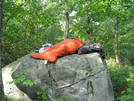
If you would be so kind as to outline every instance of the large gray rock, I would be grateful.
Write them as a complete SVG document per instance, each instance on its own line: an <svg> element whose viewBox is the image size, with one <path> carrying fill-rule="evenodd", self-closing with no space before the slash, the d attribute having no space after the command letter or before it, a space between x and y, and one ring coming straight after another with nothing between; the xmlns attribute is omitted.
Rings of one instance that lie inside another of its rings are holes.
<svg viewBox="0 0 134 101"><path fill-rule="evenodd" d="M70 96L70 100L68 101L115 101L113 91L112 85L108 69L106 64L105 61L103 61L98 53L93 53L91 54L80 55L74 54L65 56L58 58L55 64L51 63L49 63L46 65L44 65L44 60L32 59L29 54L21 58L9 65L8 65L2 69L2 72L4 87L5 94L10 98L16 100L20 98L21 99L27 99L24 101L38 101L36 91L45 89L48 94L47 97L48 97L48 101L55 101L61 98L61 96ZM31 87L26 86L21 83L8 85L5 83L14 79L11 78L15 78L16 75L19 75L27 71L31 71L27 74L27 79L37 83L38 84ZM11 92L12 90L12 93L8 93Z"/></svg>

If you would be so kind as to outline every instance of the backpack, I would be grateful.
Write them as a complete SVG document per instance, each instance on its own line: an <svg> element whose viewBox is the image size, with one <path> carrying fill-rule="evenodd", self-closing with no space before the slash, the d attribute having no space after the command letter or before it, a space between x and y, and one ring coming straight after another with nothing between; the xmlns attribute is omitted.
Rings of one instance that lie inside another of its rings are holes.
<svg viewBox="0 0 134 101"><path fill-rule="evenodd" d="M96 52L100 54L103 60L105 59L105 55L104 51L100 45L95 43L94 44L82 46L78 47L77 52L77 54L82 55L80 54L85 54L92 53Z"/></svg>

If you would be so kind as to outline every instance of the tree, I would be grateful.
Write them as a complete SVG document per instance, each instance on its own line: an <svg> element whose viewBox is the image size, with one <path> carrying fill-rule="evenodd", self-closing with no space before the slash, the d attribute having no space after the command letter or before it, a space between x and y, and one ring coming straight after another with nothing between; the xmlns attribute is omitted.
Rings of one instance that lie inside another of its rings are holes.
<svg viewBox="0 0 134 101"><path fill-rule="evenodd" d="M5 0L3 6L3 28L2 39L2 67L29 53L30 51L35 49L39 46L46 43L50 43L55 44L69 37L74 37L82 40L85 44L98 43L104 48L107 58L112 58L116 59L114 41L116 42L118 50L118 56L121 63L127 60L133 59L131 55L133 49L130 50L131 54L127 54L129 50L128 45L131 49L129 42L133 45L133 40L129 36L134 36L133 29L133 20L134 8L132 0L126 0L128 1L120 0L89 0L91 1L83 0L46 0L43 3L42 0L31 0L33 1L25 0L20 1L16 0ZM118 24L113 21L114 17L118 22ZM112 36L116 35L116 39ZM118 36L114 33L117 32ZM126 38L129 39L130 40L126 40Z"/></svg>
<svg viewBox="0 0 134 101"><path fill-rule="evenodd" d="M0 99L4 99L3 85L2 80L2 75L1 68L2 70L1 61L1 47L2 33L2 18L3 4L3 0L1 0L0 3Z"/></svg>
<svg viewBox="0 0 134 101"><path fill-rule="evenodd" d="M118 30L118 20L117 22L115 18L114 17L115 29L115 33L114 37L115 39L114 43L115 51L116 62L118 65L118 67L120 67L120 63L119 59L118 50L117 40Z"/></svg>
<svg viewBox="0 0 134 101"><path fill-rule="evenodd" d="M60 40L62 39L58 39L60 33L64 33L62 32L61 31L59 25L57 21L57 17L53 17L56 16L60 13L55 12L53 8L51 7L55 7L56 4L50 2L42 3L41 0L35 1L37 0L28 1L30 0L23 0L18 2L18 0L12 0L10 1L4 0L3 7L3 23L2 30L3 28L2 39L2 67L3 67L8 64L27 54L32 50L34 50L38 47L46 43L50 43L55 44ZM13 54L15 55L10 55Z"/></svg>
<svg viewBox="0 0 134 101"><path fill-rule="evenodd" d="M69 1L65 0L65 8L66 18L65 31L65 35L64 39L67 39L68 38L68 34L69 30L68 32L69 28L68 30L69 26L69 15L67 9L67 2Z"/></svg>

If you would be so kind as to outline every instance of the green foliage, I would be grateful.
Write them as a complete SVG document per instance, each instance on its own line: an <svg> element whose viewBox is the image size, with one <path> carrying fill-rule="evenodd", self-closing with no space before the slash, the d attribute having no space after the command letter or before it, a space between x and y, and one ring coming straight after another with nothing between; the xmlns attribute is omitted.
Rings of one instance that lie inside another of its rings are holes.
<svg viewBox="0 0 134 101"><path fill-rule="evenodd" d="M15 101L13 99L11 99L5 96L5 100L3 100L3 101ZM25 101L25 99L20 99L20 98L17 101ZM2 100L1 101L2 101Z"/></svg>
<svg viewBox="0 0 134 101"><path fill-rule="evenodd" d="M89 0L91 1L83 0L68 0L68 5L67 10L70 14L75 11L75 13L71 16L69 16L69 37L75 37L81 40L86 44L99 43L105 51L106 59L110 59L108 62L114 63L109 65L110 73L113 84L114 89L115 97L118 98L124 94L128 95L132 93L128 91L127 92L127 88L134 90L133 82L134 78L134 71L132 66L124 66L127 65L134 65L134 40L133 42L134 36L134 17L133 19L134 13L134 2L131 0ZM3 16L2 51L2 67L12 62L36 49L38 47L46 43L50 43L55 44L63 40L64 37L65 5L64 7L65 1L63 0L47 0L46 2L42 2L42 0L15 0L7 1L9 0L4 0ZM117 69L116 62L111 62L115 57L114 41L115 27L113 19L115 17L118 22L118 32L117 41L119 58L121 63L122 67ZM23 82L24 85L31 86L35 85L36 83L29 80L28 81L25 73L17 76L14 81L9 82L10 84L14 82L14 83L18 83ZM41 95L45 95L44 91L40 91ZM88 25L88 16L90 18L90 22ZM89 29L90 34L85 33ZM122 91L126 91L125 93L121 94Z"/></svg>
<svg viewBox="0 0 134 101"><path fill-rule="evenodd" d="M128 85L129 87L134 89L134 84L133 86L134 80L134 72L131 72L129 75L129 77L125 79L130 83ZM131 70L134 71L134 68Z"/></svg>
<svg viewBox="0 0 134 101"><path fill-rule="evenodd" d="M14 81L6 82L10 84L15 83L15 84L18 83L22 82L24 84L22 85L30 86L30 87L34 85L38 85L37 84L36 82L33 82L30 80L25 79L27 78L27 74L31 71L28 71L23 73L20 75L15 76L18 78L13 80ZM47 95L48 93L44 90L38 90L40 91L36 91L37 95L41 96L39 97L38 98L38 99L42 99L41 98L45 100L47 100ZM62 96L61 99L56 100L59 101L68 101L70 98L70 96L64 97L66 96ZM12 99L6 98L7 101L14 101ZM20 98L20 100L18 98L18 101L20 101L21 100L21 101L25 101L26 100L22 100ZM11 91L10 93L12 93ZM4 100L3 99L3 101L4 101Z"/></svg>
<svg viewBox="0 0 134 101"><path fill-rule="evenodd" d="M38 47L46 43L50 43L55 44L62 40L60 39L59 38L59 34L63 33L63 31L62 31L58 21L57 22L57 17L53 17L57 15L59 15L51 8L55 6L51 3L50 2L43 4L40 0L36 1L24 1L18 0L8 1L4 0L3 17L3 22L2 47L2 67L12 62L34 50ZM53 29L55 28L56 30Z"/></svg>
<svg viewBox="0 0 134 101"><path fill-rule="evenodd" d="M38 97L38 99L43 98L41 99L47 100L47 92L44 90L40 90L35 92L39 95L41 95L41 97Z"/></svg>
<svg viewBox="0 0 134 101"><path fill-rule="evenodd" d="M134 71L133 67L129 66L122 66L119 68L118 69L115 65L114 67L110 65L108 65L108 66L110 73L111 78L113 85L114 94L116 99L122 96L128 96L129 93L129 97L131 93L132 97L133 96L131 92L128 93L127 88L128 90L128 88L134 90L133 84L134 76L133 75ZM123 91L127 91L127 93L124 93L125 92ZM122 93L120 92L124 92ZM122 101L124 101L123 99Z"/></svg>
<svg viewBox="0 0 134 101"><path fill-rule="evenodd" d="M22 75L17 75L16 77L17 79L12 80L14 81L6 82L10 84L15 83L16 84L17 83L21 83L22 81L23 85L30 86L30 87L34 85L38 85L37 84L36 82L32 82L31 80L27 80L27 74L31 71L28 71L21 74ZM36 91L37 95L39 95L38 99L42 99L47 100L47 95L48 93L44 90L38 90L40 91ZM56 100L59 101L68 101L70 98L70 96L64 97L66 96L62 96L61 99ZM12 99L6 98L7 101L14 101ZM18 101L21 101L19 100L24 101L26 100L18 99ZM10 93L12 93L11 91ZM3 99L3 101L4 101L4 100Z"/></svg>
<svg viewBox="0 0 134 101"><path fill-rule="evenodd" d="M70 96L61 96L61 98L56 101L68 101L70 98Z"/></svg>
<svg viewBox="0 0 134 101"><path fill-rule="evenodd" d="M0 100L2 101L7 101L6 97L5 97Z"/></svg>
<svg viewBox="0 0 134 101"><path fill-rule="evenodd" d="M129 87L126 91L122 91L121 94L123 94L121 97L117 98L117 100L122 101L133 101L134 99L134 90L133 90L130 88Z"/></svg>
<svg viewBox="0 0 134 101"><path fill-rule="evenodd" d="M34 50L43 44L48 43L56 44L64 39L64 28L65 14L64 12L65 8L64 4L66 3L62 0L51 0L44 2L41 0L35 1L37 0L16 0L10 1L4 0L3 17L3 26L2 53L2 67L12 62ZM134 11L133 8L133 2L131 1L127 2L123 0L124 1L117 0L111 1L113 0L93 0L89 1L83 0L74 0L76 1L69 0L67 9L69 14L74 13L73 16L69 16L69 37L74 37L78 38L84 42L85 44L100 43L103 48L104 48L107 58L115 58L114 49L114 29L113 16L117 19L119 23L118 48L121 62L125 62L131 60L132 64L134 49L132 48L133 42L133 23L134 25L133 18ZM88 25L87 17L90 17L90 24ZM90 34L85 33L89 29ZM131 7L123 7L128 6L128 3Z"/></svg>
<svg viewBox="0 0 134 101"><path fill-rule="evenodd" d="M23 82L23 85L30 86L30 87L34 85L38 85L37 84L36 82L33 82L30 80L25 79L27 78L26 74L30 73L29 72L28 70L27 72L23 73L20 75L14 76L18 79L12 79L14 80L6 83L10 83L8 84L16 83L14 84L18 83Z"/></svg>
<svg viewBox="0 0 134 101"><path fill-rule="evenodd" d="M18 79L12 79L14 80L6 83L10 83L8 84L16 83L14 84L19 83L21 83L22 81L23 85L24 85L32 87L33 85L37 85L37 83L36 82L32 82L32 81L27 79L27 74L31 71L26 71L28 72L25 72L20 75L14 76ZM41 98L45 100L47 99L47 98L46 94L47 96L47 92L44 90L38 90L40 91L36 91L37 95L41 95L42 96L37 98L41 99ZM9 101L12 101L12 99L5 98ZM10 93L12 93L11 91ZM17 100L19 101L19 99ZM22 100L21 99L21 101L22 101Z"/></svg>

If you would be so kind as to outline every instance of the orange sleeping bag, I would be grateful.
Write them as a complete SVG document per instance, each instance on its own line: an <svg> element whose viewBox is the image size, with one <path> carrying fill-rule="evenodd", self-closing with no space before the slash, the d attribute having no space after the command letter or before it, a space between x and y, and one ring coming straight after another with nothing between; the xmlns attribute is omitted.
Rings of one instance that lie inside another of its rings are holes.
<svg viewBox="0 0 134 101"><path fill-rule="evenodd" d="M83 43L83 42L77 39L67 39L63 41L62 41L48 49L44 52L40 54L36 54L36 53L31 54L30 58L31 57L32 58L41 59L48 60L48 62L50 62L55 63L56 59L61 56L63 56L69 54L74 54L79 46L85 45Z"/></svg>

